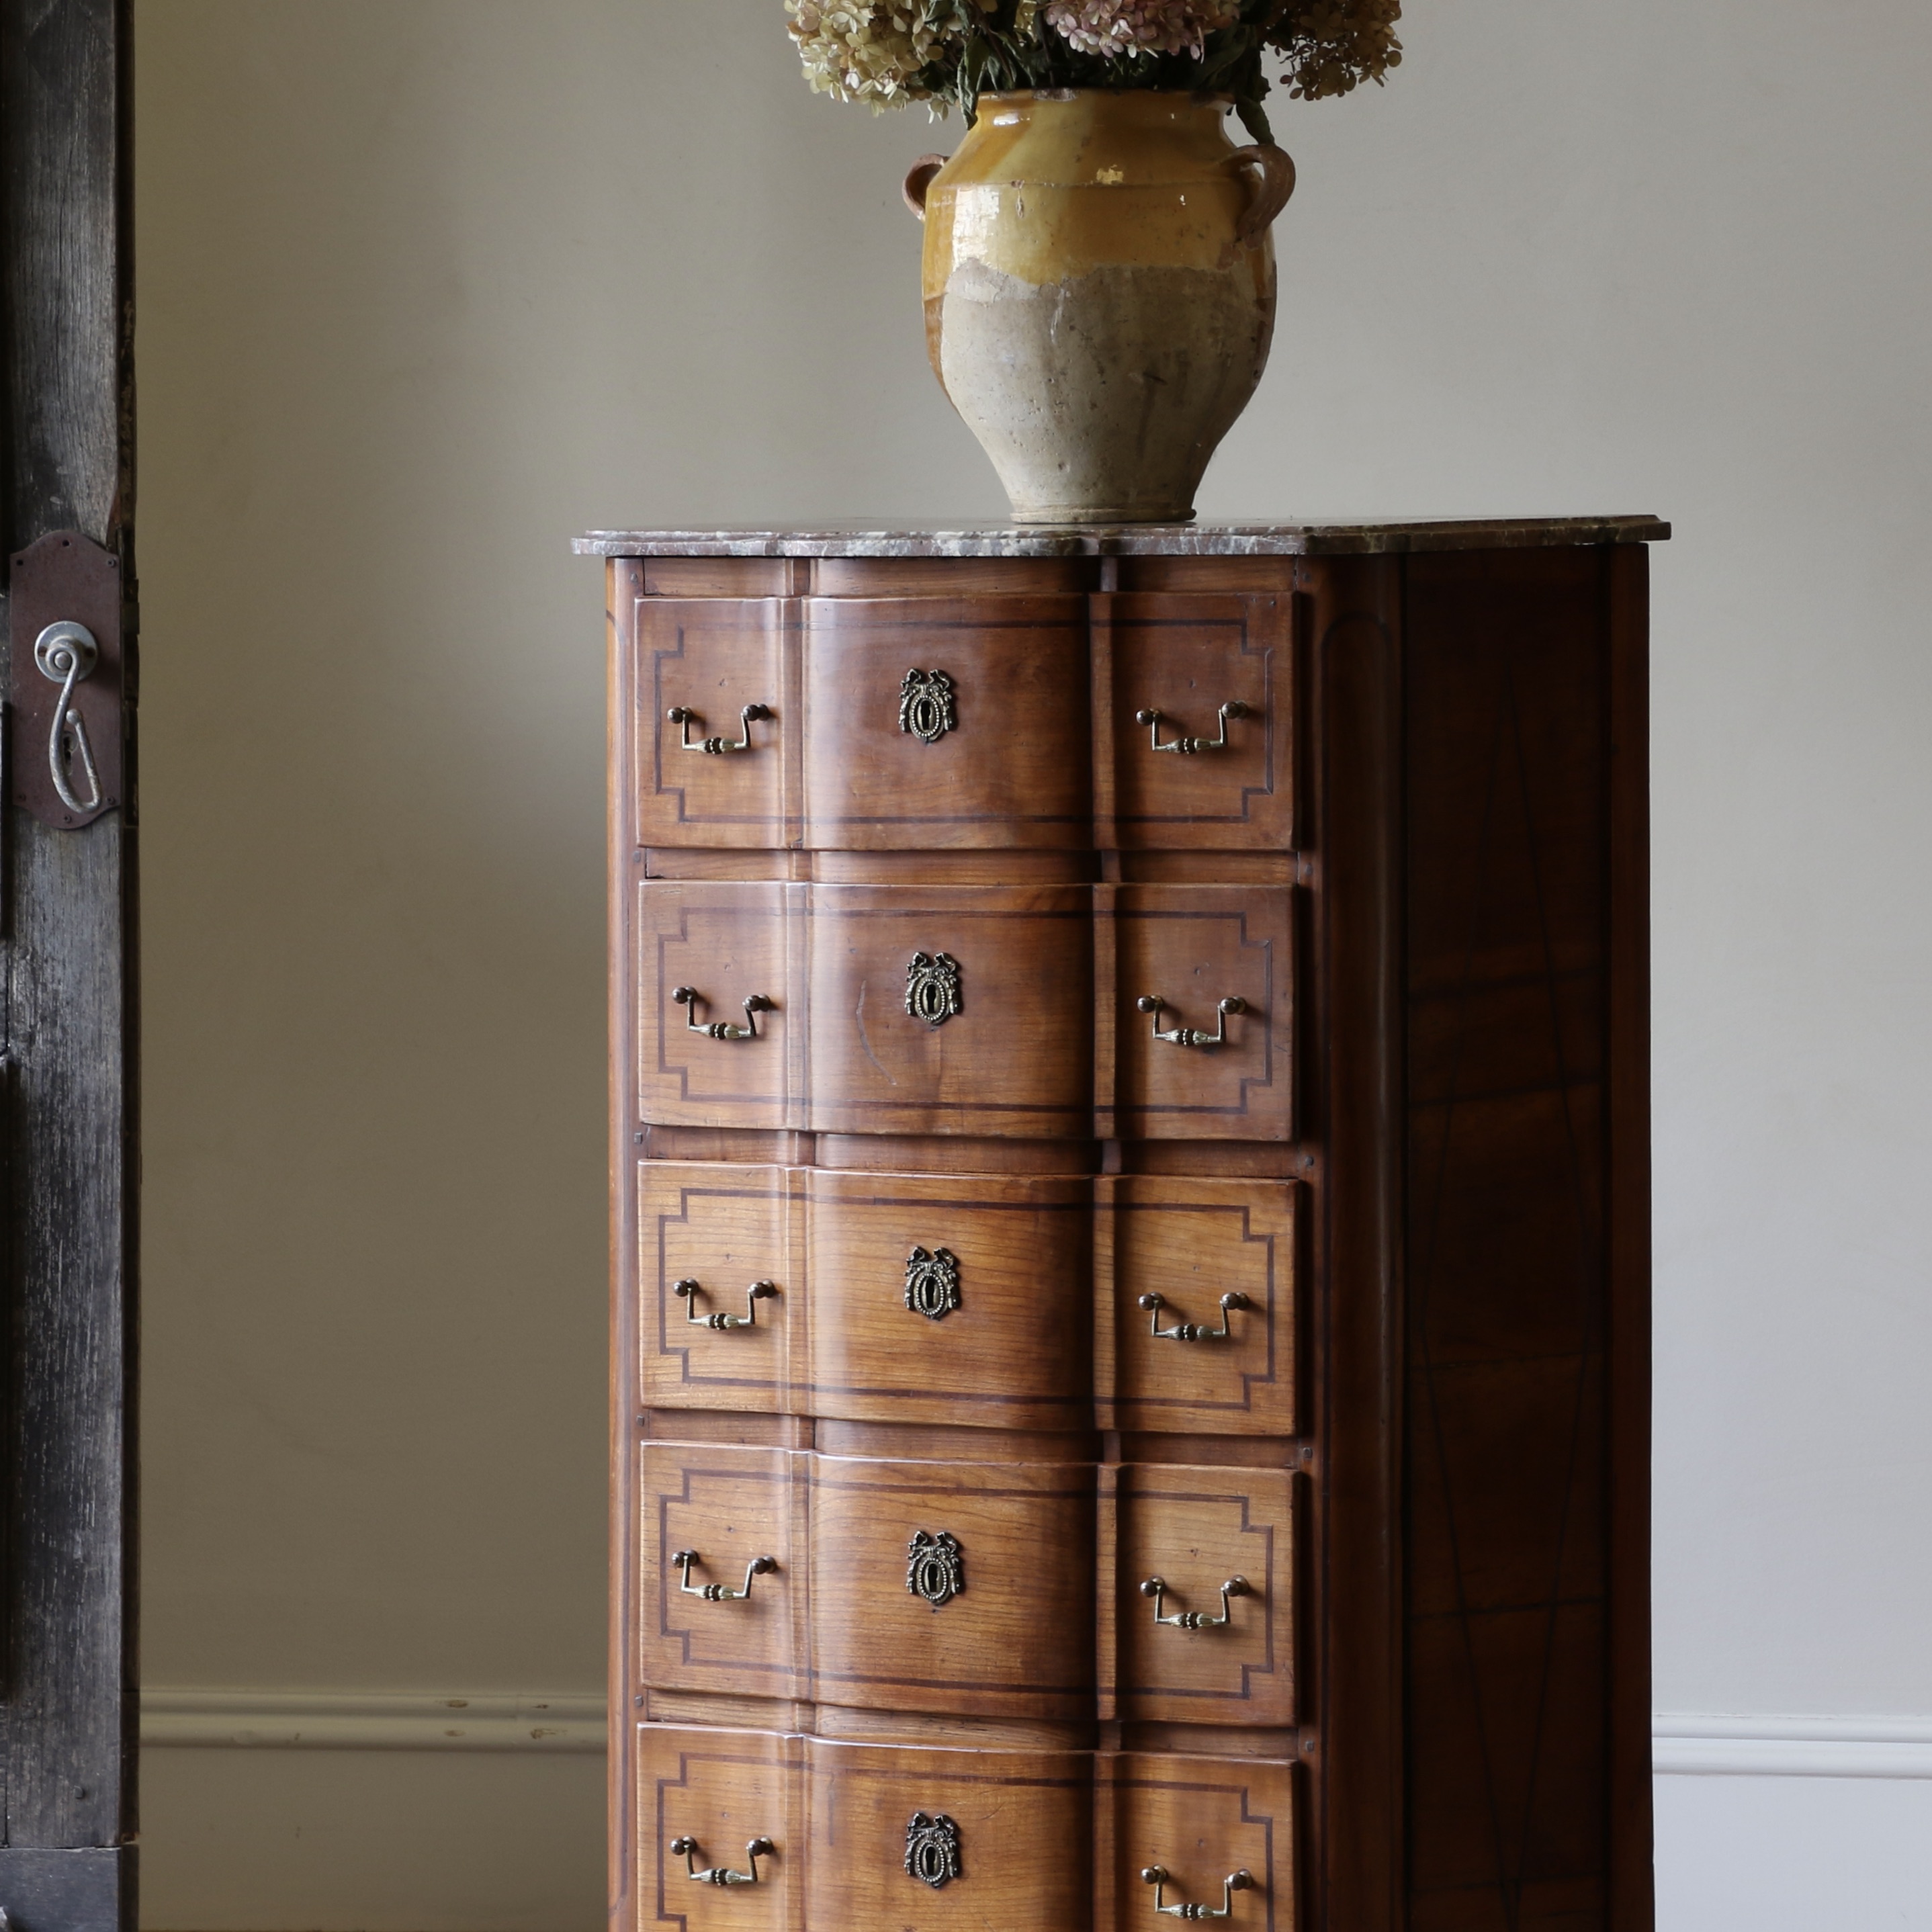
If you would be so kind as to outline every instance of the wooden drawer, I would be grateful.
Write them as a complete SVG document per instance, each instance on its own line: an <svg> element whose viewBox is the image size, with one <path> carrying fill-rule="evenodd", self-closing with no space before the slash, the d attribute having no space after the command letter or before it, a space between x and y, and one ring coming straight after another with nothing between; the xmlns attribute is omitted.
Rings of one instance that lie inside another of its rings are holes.
<svg viewBox="0 0 1932 1932"><path fill-rule="evenodd" d="M750 1166L640 1163L639 1266L641 1387L648 1406L814 1414L855 1421L1066 1430L1091 1427L1090 1181L1082 1177L879 1175Z"/></svg>
<svg viewBox="0 0 1932 1932"><path fill-rule="evenodd" d="M1295 893L1288 887L1138 886L1096 888L1100 984L1096 1002L1097 1135L1107 1138L1289 1140L1295 1137Z"/></svg>
<svg viewBox="0 0 1932 1932"><path fill-rule="evenodd" d="M1296 1923L1295 1766L1282 1762L1146 1754L1100 1755L1043 1750L965 1750L644 1724L637 1726L637 1924L688 1932L1153 1932L1157 1894L1143 1874L1162 1872L1161 1904L1233 1905L1228 1923L1251 1932L1290 1932ZM690 1868L748 1874L756 1843L755 1884L694 1883Z"/></svg>
<svg viewBox="0 0 1932 1932"><path fill-rule="evenodd" d="M1175 1905L1232 1906L1228 1923L1244 1932L1291 1932L1298 1921L1294 1802L1297 1767L1281 1762L1138 1754L1102 1756L1096 1771L1095 1923L1122 1932L1149 1932L1166 1922L1155 1916L1156 1895L1169 1912ZM1228 1892L1223 1886L1244 1874L1248 1883ZM1165 1874L1159 1894L1145 1874Z"/></svg>
<svg viewBox="0 0 1932 1932"><path fill-rule="evenodd" d="M1065 595L869 599L678 599L638 596L630 604L635 842L638 846L836 849L1084 848L1090 843L1092 802L1086 599Z"/></svg>
<svg viewBox="0 0 1932 1932"><path fill-rule="evenodd" d="M1094 1471L1090 1465L904 1462L814 1456L810 1502L814 1694L821 1701L895 1710L1064 1719L1090 1718L1094 1705Z"/></svg>
<svg viewBox="0 0 1932 1932"><path fill-rule="evenodd" d="M1286 1727L1296 1722L1294 1501L1297 1479L1286 1471L1130 1465L1104 1472L1100 1538L1105 1612L1100 1621L1102 1719Z"/></svg>
<svg viewBox="0 0 1932 1932"><path fill-rule="evenodd" d="M650 1444L641 1449L638 1498L641 1570L638 1627L640 1682L655 1688L777 1698L805 1695L809 1595L802 1460L791 1452L721 1446ZM734 1595L706 1599L705 1590L730 1591Z"/></svg>
<svg viewBox="0 0 1932 1932"><path fill-rule="evenodd" d="M1092 817L1085 598L1063 596L808 600L804 604L805 704L801 760L806 845L856 850L913 848L1085 848L1090 842Z"/></svg>
<svg viewBox="0 0 1932 1932"><path fill-rule="evenodd" d="M650 1444L641 1454L639 1672L643 1684L666 1690L806 1697L860 1708L1054 1719L1090 1719L1094 1699L1095 1469L1089 1464L892 1462L710 1445ZM695 1551L689 1582L748 1594L710 1600L686 1590L679 1552Z"/></svg>
<svg viewBox="0 0 1932 1932"><path fill-rule="evenodd" d="M1083 1137L1091 1132L1093 929L1091 889L801 886L653 881L638 887L636 962L638 1118L663 1124L839 1132ZM692 1029L693 1012L700 1026L724 1025L755 1036L719 1038ZM768 1004L748 1014L746 998Z"/></svg>
<svg viewBox="0 0 1932 1932"><path fill-rule="evenodd" d="M818 1932L1090 1932L1091 1921L1091 1760L1084 1754L948 1750L850 1745L808 1740L813 1832L808 1855L806 1924ZM907 1870L909 1857L925 1876Z"/></svg>
<svg viewBox="0 0 1932 1932"><path fill-rule="evenodd" d="M627 681L634 844L772 850L795 843L794 816L788 812L788 735L794 714L789 682L790 606L779 600L685 600L631 596L617 614L620 628L628 619L629 638L620 638L620 668ZM707 740L745 745L745 750L705 752Z"/></svg>
<svg viewBox="0 0 1932 1932"><path fill-rule="evenodd" d="M1291 596L1270 592L1244 595L1135 594L1096 598L1093 632L1096 756L1096 841L1102 849L1287 850L1295 844L1295 688ZM1190 754L1154 747L1206 740L1212 746ZM1222 723L1222 706L1241 707Z"/></svg>
<svg viewBox="0 0 1932 1932"><path fill-rule="evenodd" d="M802 1932L808 1826L806 1739L750 1730L686 1730L645 1724L637 1727L636 1816L637 1924L645 1928L676 1928L679 1932ZM754 1884L694 1883L692 1873L719 1869L757 1876ZM765 1846L754 1862L746 1853L753 1844Z"/></svg>
<svg viewBox="0 0 1932 1932"><path fill-rule="evenodd" d="M644 1928L677 1926L684 1932L1093 1932L1094 1760L1088 1754L1043 1750L973 1750L843 1743L756 1732L688 1729L646 1724L638 1726L638 1924ZM748 1846L761 1841L755 1884L695 1883L689 1868L751 1871Z"/></svg>
<svg viewBox="0 0 1932 1932"><path fill-rule="evenodd" d="M1114 1176L1100 1180L1095 1228L1095 1378L1100 1426L1127 1431L1289 1436L1298 1433L1297 1183Z"/></svg>

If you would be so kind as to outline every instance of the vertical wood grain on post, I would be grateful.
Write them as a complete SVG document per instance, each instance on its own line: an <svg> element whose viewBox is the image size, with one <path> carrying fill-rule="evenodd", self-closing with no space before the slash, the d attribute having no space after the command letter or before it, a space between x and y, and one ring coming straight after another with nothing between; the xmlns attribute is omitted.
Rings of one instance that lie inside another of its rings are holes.
<svg viewBox="0 0 1932 1932"><path fill-rule="evenodd" d="M11 1498L7 1562L4 1844L0 1844L0 1906L46 1932L134 1924L132 1412L134 843L131 810L114 811L80 831L52 830L11 812L5 881L10 1325L7 1427ZM134 798L131 458L125 124L128 12L124 0L0 0L0 153L4 152L5 544L14 553L52 529L74 529L116 551L128 586L128 799Z"/></svg>

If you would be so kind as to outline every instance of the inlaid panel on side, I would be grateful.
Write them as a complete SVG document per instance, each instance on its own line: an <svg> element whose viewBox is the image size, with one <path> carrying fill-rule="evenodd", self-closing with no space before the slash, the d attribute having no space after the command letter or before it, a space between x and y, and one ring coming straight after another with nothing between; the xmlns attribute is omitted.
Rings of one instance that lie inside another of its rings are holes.
<svg viewBox="0 0 1932 1932"><path fill-rule="evenodd" d="M646 1724L636 1727L638 1770L633 1827L637 1834L638 1925L699 1932L806 1932L805 1883L809 1831L805 1739L752 1730L682 1730ZM722 1870L757 1878L755 1883L693 1882L692 1874ZM766 1846L754 1861L748 1846Z"/></svg>
<svg viewBox="0 0 1932 1932"><path fill-rule="evenodd" d="M768 1130L795 1126L803 1081L806 1036L798 1008L802 976L793 956L796 894L776 884L645 881L636 886L637 1118L664 1124ZM700 1029L727 1028L722 1037Z"/></svg>
<svg viewBox="0 0 1932 1932"><path fill-rule="evenodd" d="M895 1709L1072 1719L1090 1718L1094 1708L1094 1472L1090 1465L901 1462L813 1457L810 1500L814 1694L821 1702Z"/></svg>
<svg viewBox="0 0 1932 1932"><path fill-rule="evenodd" d="M1286 591L1231 595L1143 593L1095 598L1093 638L1096 842L1105 849L1285 850L1295 844L1295 692L1291 596Z"/></svg>
<svg viewBox="0 0 1932 1932"><path fill-rule="evenodd" d="M1102 1756L1096 1774L1096 1924L1113 1932L1147 1932L1161 1924L1156 1906L1204 1905L1216 1915L1226 1904L1231 1923L1246 1932L1288 1932L1298 1923L1294 1807L1297 1768L1288 1763L1147 1754ZM1162 1879L1159 1889L1143 1875L1150 1872Z"/></svg>
<svg viewBox="0 0 1932 1932"><path fill-rule="evenodd" d="M1287 1436L1298 1433L1297 1205L1302 1190L1296 1183L1120 1176L1100 1180L1095 1227L1095 1377L1101 1426L1130 1431Z"/></svg>
<svg viewBox="0 0 1932 1932"><path fill-rule="evenodd" d="M785 808L791 707L786 688L788 614L796 608L776 598L694 600L638 596L626 601L631 621L629 692L636 792L634 821L635 844L772 849L796 842Z"/></svg>
<svg viewBox="0 0 1932 1932"><path fill-rule="evenodd" d="M1096 887L1097 1130L1102 1138L1283 1141L1295 1136L1295 893L1285 886L1147 886Z"/></svg>
<svg viewBox="0 0 1932 1932"><path fill-rule="evenodd" d="M790 1408L806 1317L806 1275L792 1244L795 1216L788 1210L802 1171L759 1165L639 1162L638 1321L641 1384L646 1406L782 1413Z"/></svg>
<svg viewBox="0 0 1932 1932"><path fill-rule="evenodd" d="M1130 1466L1104 1471L1100 1526L1102 1589L1110 1594L1100 1618L1102 1718L1281 1726L1294 1723L1295 1561L1293 1512L1296 1478L1284 1470Z"/></svg>
<svg viewBox="0 0 1932 1932"><path fill-rule="evenodd" d="M802 1694L808 1652L804 1475L798 1456L781 1450L652 1443L640 1450L640 1682L664 1688L779 1697Z"/></svg>
<svg viewBox="0 0 1932 1932"><path fill-rule="evenodd" d="M962 847L1084 848L1090 843L1091 812L1086 604L1082 596L956 596L810 600L803 605L805 663L802 772L806 844L850 850Z"/></svg>
<svg viewBox="0 0 1932 1932"><path fill-rule="evenodd" d="M817 1932L1091 1932L1091 1758L1072 1753L910 1749L844 1744L808 1739L812 1823L806 1918Z"/></svg>

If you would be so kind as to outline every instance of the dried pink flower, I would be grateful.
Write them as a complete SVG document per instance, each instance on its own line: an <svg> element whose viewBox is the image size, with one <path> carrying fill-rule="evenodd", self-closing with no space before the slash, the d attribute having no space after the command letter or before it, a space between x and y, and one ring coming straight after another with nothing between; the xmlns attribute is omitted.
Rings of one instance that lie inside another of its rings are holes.
<svg viewBox="0 0 1932 1932"><path fill-rule="evenodd" d="M1233 24L1238 16L1238 0L1051 0L1045 11L1047 21L1076 51L1110 58L1137 58L1186 51L1201 58L1207 34Z"/></svg>

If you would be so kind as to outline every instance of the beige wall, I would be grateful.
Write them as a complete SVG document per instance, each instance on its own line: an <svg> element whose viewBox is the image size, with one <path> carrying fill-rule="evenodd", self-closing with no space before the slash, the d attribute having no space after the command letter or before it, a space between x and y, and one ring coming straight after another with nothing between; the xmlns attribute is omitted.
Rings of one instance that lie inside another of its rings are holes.
<svg viewBox="0 0 1932 1932"><path fill-rule="evenodd" d="M146 1682L180 1693L593 1696L602 1684L604 1234L601 584L566 540L592 523L997 513L992 477L924 369L902 166L950 132L815 101L798 82L772 0L137 0L146 1013ZM1386 92L1280 115L1303 183L1284 226L1286 299L1275 370L1209 480L1204 512L1267 515L1657 510L1678 526L1657 566L1660 1708L1674 1712L1932 1714L1923 1384L1932 1328L1926 1190L1931 673L1922 558L1932 505L1927 119L1932 14L1918 0L1414 1L1408 63ZM148 1922L174 1932L586 1932L601 1916L599 1765L580 1753L168 1748L147 1754ZM1666 1924L1724 1924L1724 1876L1804 1856L1743 1782L1715 1814L1665 1807ZM1796 1928L1805 1894L1794 1867L1748 1922ZM1881 1866L1932 1841L1932 1811L1922 1831L1872 1826ZM1856 1809L1815 1853L1844 1864Z"/></svg>

